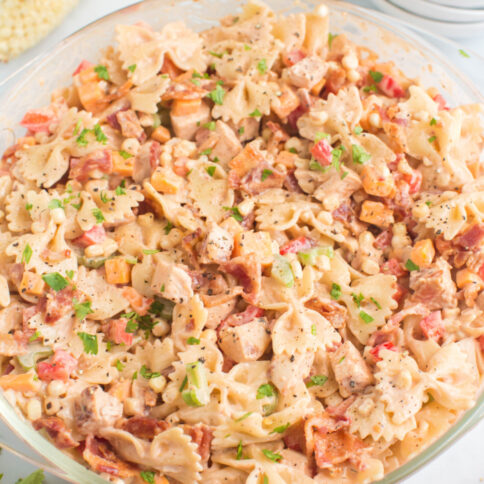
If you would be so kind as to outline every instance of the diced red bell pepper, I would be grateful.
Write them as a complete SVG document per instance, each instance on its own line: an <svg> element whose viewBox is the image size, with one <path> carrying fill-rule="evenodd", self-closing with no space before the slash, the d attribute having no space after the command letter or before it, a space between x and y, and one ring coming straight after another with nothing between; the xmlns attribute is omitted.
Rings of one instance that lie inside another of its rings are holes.
<svg viewBox="0 0 484 484"><path fill-rule="evenodd" d="M72 76L74 76L78 74L82 71L87 69L93 66L94 65L90 62L86 60L82 60L81 62L73 73Z"/></svg>
<svg viewBox="0 0 484 484"><path fill-rule="evenodd" d="M79 246L84 248L96 244L102 243L106 237L106 233L104 227L101 225L94 225L90 230L86 231L83 235L78 237L73 240L73 243Z"/></svg>
<svg viewBox="0 0 484 484"><path fill-rule="evenodd" d="M287 53L283 53L282 58L284 65L288 66L289 67L297 63L306 57L305 53L298 49L295 49Z"/></svg>
<svg viewBox="0 0 484 484"><path fill-rule="evenodd" d="M419 192L421 187L423 177L421 172L418 170L412 170L412 174L404 174L403 176L404 180L408 183L409 187L409 193L413 195Z"/></svg>
<svg viewBox="0 0 484 484"><path fill-rule="evenodd" d="M332 161L332 148L330 144L325 138L315 143L311 150L312 156L323 166L329 166Z"/></svg>
<svg viewBox="0 0 484 484"><path fill-rule="evenodd" d="M123 318L112 320L108 323L108 328L106 332L108 338L116 344L121 344L123 343L130 347L133 341L133 333L126 333L126 327L128 322L129 321Z"/></svg>
<svg viewBox="0 0 484 484"><path fill-rule="evenodd" d="M379 355L380 351L384 349L397 352L398 350L392 342L388 341L377 345L370 350L370 354L374 357L376 361L380 361L382 359Z"/></svg>
<svg viewBox="0 0 484 484"><path fill-rule="evenodd" d="M427 339L432 339L438 342L443 338L445 332L440 311L435 311L420 321L420 326L423 332Z"/></svg>
<svg viewBox="0 0 484 484"><path fill-rule="evenodd" d="M40 110L31 110L26 113L20 123L20 125L26 128L30 131L34 133L41 132L49 132L49 127L53 121L53 116L45 113Z"/></svg>
<svg viewBox="0 0 484 484"><path fill-rule="evenodd" d="M397 82L391 75L384 74L382 80L377 84L379 89L385 94L390 97L395 98L405 97L405 91Z"/></svg>
<svg viewBox="0 0 484 484"><path fill-rule="evenodd" d="M283 255L291 253L297 253L301 251L306 250L314 246L314 241L304 236L302 236L285 243L280 249L280 255Z"/></svg>
<svg viewBox="0 0 484 484"><path fill-rule="evenodd" d="M50 362L39 362L37 365L37 373L40 380L45 381L60 380L67 381L71 374L76 368L78 363L77 359L67 352L59 349L60 350L56 350Z"/></svg>

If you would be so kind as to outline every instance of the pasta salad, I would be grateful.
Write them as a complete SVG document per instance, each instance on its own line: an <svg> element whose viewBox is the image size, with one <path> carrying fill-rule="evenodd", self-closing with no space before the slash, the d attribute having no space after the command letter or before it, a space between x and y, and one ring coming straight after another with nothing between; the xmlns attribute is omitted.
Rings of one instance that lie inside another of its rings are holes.
<svg viewBox="0 0 484 484"><path fill-rule="evenodd" d="M175 21L157 32L144 22L116 27L116 46L105 48L97 61L82 60L72 76L72 84L52 93L50 105L26 112L20 124L28 131L3 153L0 179L0 388L11 403L58 447L109 481L127 483L288 484L373 482L424 450L477 401L484 369L484 193L482 107L478 105L448 106L442 93L407 77L394 62L382 61L370 50L329 29L330 12L323 4L311 12L280 16L262 2L253 0L209 30L198 33Z"/></svg>

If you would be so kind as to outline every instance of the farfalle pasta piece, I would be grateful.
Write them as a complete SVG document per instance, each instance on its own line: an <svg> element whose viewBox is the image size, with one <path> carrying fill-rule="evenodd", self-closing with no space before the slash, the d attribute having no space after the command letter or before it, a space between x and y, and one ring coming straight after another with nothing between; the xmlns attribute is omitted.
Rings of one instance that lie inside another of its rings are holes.
<svg viewBox="0 0 484 484"><path fill-rule="evenodd" d="M147 81L131 90L130 91L128 96L132 109L138 111L146 113L157 113L157 105L160 101L162 96L168 88L170 83L169 78L162 75L159 75L147 80Z"/></svg>

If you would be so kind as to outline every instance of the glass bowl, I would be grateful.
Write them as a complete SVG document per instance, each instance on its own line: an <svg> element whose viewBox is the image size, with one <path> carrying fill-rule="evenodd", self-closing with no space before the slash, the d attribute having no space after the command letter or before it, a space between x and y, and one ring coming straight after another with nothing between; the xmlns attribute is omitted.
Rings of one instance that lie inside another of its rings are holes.
<svg viewBox="0 0 484 484"><path fill-rule="evenodd" d="M215 25L221 17L239 11L242 4L237 0L147 0L113 13L91 24L64 40L48 54L35 59L0 84L0 152L12 143L24 131L18 125L24 111L48 104L51 91L71 82L71 74L83 58L94 61L99 57L99 49L113 43L114 27L118 24L128 24L143 20L159 30L166 23L183 19L188 26L199 31ZM434 38L426 34L424 40L409 29L401 27L389 17L346 3L329 0L325 2L331 9L330 23L332 32L343 32L353 41L371 48L384 60L392 60L410 77L417 78L424 87L434 86L441 90L450 105L480 102L484 102L484 98L474 84L465 77L462 72L471 72L472 64L462 67L463 61L459 59L458 46L444 40L447 47L446 58L428 43ZM59 450L32 428L30 424L17 410L12 407L0 391L0 418L26 443L44 459L40 466L71 482L82 484L107 483L104 479L90 471ZM397 469L388 474L379 483L384 484L396 483L413 473L460 437L484 416L484 394L481 394L473 407L463 414L455 424L431 445L418 455ZM265 0L276 11L287 13L311 10L318 1ZM483 62L477 58L472 62ZM31 455L26 458L32 462Z"/></svg>

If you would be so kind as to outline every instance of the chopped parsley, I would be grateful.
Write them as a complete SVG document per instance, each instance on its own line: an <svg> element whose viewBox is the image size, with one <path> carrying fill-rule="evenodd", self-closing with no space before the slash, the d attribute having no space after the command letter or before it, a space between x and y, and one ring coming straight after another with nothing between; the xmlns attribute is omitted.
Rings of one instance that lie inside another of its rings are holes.
<svg viewBox="0 0 484 484"><path fill-rule="evenodd" d="M209 51L209 54L215 57L220 59L220 58L224 57L222 56L228 52L217 53L213 51Z"/></svg>
<svg viewBox="0 0 484 484"><path fill-rule="evenodd" d="M117 370L121 372L124 369L125 365L118 359L117 361L116 359L115 365L117 369Z"/></svg>
<svg viewBox="0 0 484 484"><path fill-rule="evenodd" d="M261 181L265 181L267 178L273 174L273 171L269 169L265 169L262 171L261 180Z"/></svg>
<svg viewBox="0 0 484 484"><path fill-rule="evenodd" d="M257 68L260 74L262 75L266 73L268 69L267 62L265 58L264 58L260 60L257 65Z"/></svg>
<svg viewBox="0 0 484 484"><path fill-rule="evenodd" d="M458 51L460 55L466 58L470 58L470 56L467 52L462 49L459 49Z"/></svg>
<svg viewBox="0 0 484 484"><path fill-rule="evenodd" d="M40 331L35 331L35 333L31 336L30 336L28 340L29 342L33 342L40 338L41 336L39 332Z"/></svg>
<svg viewBox="0 0 484 484"><path fill-rule="evenodd" d="M250 416L253 412L248 412L244 414L240 417L235 420L235 422L240 422L244 420Z"/></svg>
<svg viewBox="0 0 484 484"><path fill-rule="evenodd" d="M84 320L87 315L92 313L94 312L91 307L91 302L89 301L84 302L80 302L75 298L73 298L73 305L75 312L76 318L80 319L78 320Z"/></svg>
<svg viewBox="0 0 484 484"><path fill-rule="evenodd" d="M363 91L368 93L369 92L377 92L377 87L375 85L371 85L369 86L365 86L363 89Z"/></svg>
<svg viewBox="0 0 484 484"><path fill-rule="evenodd" d="M28 203L25 205L25 209L28 211L30 211L33 207L34 206L30 203Z"/></svg>
<svg viewBox="0 0 484 484"><path fill-rule="evenodd" d="M297 151L295 147L291 147L291 149L290 147L288 151L291 153L296 154L297 154Z"/></svg>
<svg viewBox="0 0 484 484"><path fill-rule="evenodd" d="M360 126L356 126L354 129L354 134L357 135L361 134L363 132L363 128Z"/></svg>
<svg viewBox="0 0 484 484"><path fill-rule="evenodd" d="M77 135L77 134L79 131L81 127L81 121L80 118L77 122L73 131L73 136Z"/></svg>
<svg viewBox="0 0 484 484"><path fill-rule="evenodd" d="M215 121L211 121L204 124L203 123L203 127L209 129L210 131L214 131L216 129L216 125Z"/></svg>
<svg viewBox="0 0 484 484"><path fill-rule="evenodd" d="M33 252L29 244L27 243L25 246L23 251L22 254L21 262L25 262L27 264L30 262Z"/></svg>
<svg viewBox="0 0 484 484"><path fill-rule="evenodd" d="M51 199L48 204L48 208L51 210L58 208L63 208L63 205L61 201L57 199Z"/></svg>
<svg viewBox="0 0 484 484"><path fill-rule="evenodd" d="M124 159L128 159L134 156L130 153L124 150L120 150L119 152L120 156Z"/></svg>
<svg viewBox="0 0 484 484"><path fill-rule="evenodd" d="M69 283L68 282L62 275L57 272L53 272L53 273L44 274L42 277L45 283L55 291L59 291L67 287Z"/></svg>
<svg viewBox="0 0 484 484"><path fill-rule="evenodd" d="M374 321L374 318L363 310L362 309L359 313L359 317L367 324L368 324Z"/></svg>
<svg viewBox="0 0 484 484"><path fill-rule="evenodd" d="M371 155L364 150L361 146L354 144L352 144L352 153L353 161L354 163L363 164L371 158Z"/></svg>
<svg viewBox="0 0 484 484"><path fill-rule="evenodd" d="M236 459L237 460L238 460L242 459L243 453L243 446L242 441L239 441L237 448Z"/></svg>
<svg viewBox="0 0 484 484"><path fill-rule="evenodd" d="M428 141L429 143L433 143L436 139L436 136L435 135L430 137L429 136Z"/></svg>
<svg viewBox="0 0 484 484"><path fill-rule="evenodd" d="M249 116L254 117L261 117L262 115L262 114L257 107L253 112L249 114Z"/></svg>
<svg viewBox="0 0 484 484"><path fill-rule="evenodd" d="M140 474L140 476L143 480L144 481L149 484L155 484L155 472L151 471L141 471Z"/></svg>
<svg viewBox="0 0 484 484"><path fill-rule="evenodd" d="M167 236L170 232L174 227L174 226L169 220L164 228L164 231Z"/></svg>
<svg viewBox="0 0 484 484"><path fill-rule="evenodd" d="M362 293L356 294L357 293L353 293L351 294L354 302L358 308L361 306L361 302L364 300L364 296Z"/></svg>
<svg viewBox="0 0 484 484"><path fill-rule="evenodd" d="M381 82L383 78L383 74L381 72L377 71L370 70L369 73L374 82L377 83Z"/></svg>
<svg viewBox="0 0 484 484"><path fill-rule="evenodd" d="M97 336L94 334L90 334L83 332L78 332L77 334L83 343L85 353L97 355L98 353L98 345Z"/></svg>
<svg viewBox="0 0 484 484"><path fill-rule="evenodd" d="M247 51L251 50L253 48L247 44L244 44L244 50Z"/></svg>
<svg viewBox="0 0 484 484"><path fill-rule="evenodd" d="M317 334L317 329L315 324L312 324L311 327L311 334L314 336L318 335Z"/></svg>
<svg viewBox="0 0 484 484"><path fill-rule="evenodd" d="M102 212L99 208L94 208L96 209L92 209L92 214L94 215L97 224L102 224L105 220L105 218Z"/></svg>
<svg viewBox="0 0 484 484"><path fill-rule="evenodd" d="M226 91L218 84L217 84L214 90L210 91L207 95L214 103L218 105L222 105Z"/></svg>
<svg viewBox="0 0 484 484"><path fill-rule="evenodd" d="M228 207L224 206L223 209L231 212L231 215L236 221L241 222L242 222L244 218L237 207Z"/></svg>
<svg viewBox="0 0 484 484"><path fill-rule="evenodd" d="M259 386L257 390L256 399L262 399L266 397L271 397L275 395L275 389L273 385L269 383L267 383Z"/></svg>
<svg viewBox="0 0 484 484"><path fill-rule="evenodd" d="M100 198L103 203L108 203L110 201L115 200L112 198L108 198L108 197L104 191L101 191Z"/></svg>
<svg viewBox="0 0 484 484"><path fill-rule="evenodd" d="M132 73L136 70L137 66L136 64L131 64L133 65L128 66L128 70Z"/></svg>
<svg viewBox="0 0 484 484"><path fill-rule="evenodd" d="M340 299L341 295L341 287L340 285L336 283L332 283L332 286L330 292L331 298L334 300L336 300Z"/></svg>
<svg viewBox="0 0 484 484"><path fill-rule="evenodd" d="M206 168L206 172L207 172L209 176L213 177L214 173L216 169L216 167L214 166L210 166Z"/></svg>
<svg viewBox="0 0 484 484"><path fill-rule="evenodd" d="M207 156L211 154L212 150L212 148L208 148L200 152L200 156L201 155Z"/></svg>
<svg viewBox="0 0 484 484"><path fill-rule="evenodd" d="M134 319L130 319L127 323L125 328L125 332L128 333L133 333L139 329L139 325L137 321Z"/></svg>
<svg viewBox="0 0 484 484"><path fill-rule="evenodd" d="M290 425L290 423L285 423L287 424L283 425L273 428L275 429L269 434L277 433L281 434L285 432Z"/></svg>
<svg viewBox="0 0 484 484"><path fill-rule="evenodd" d="M381 304L374 298L372 297L370 297L370 300L374 303L377 308L377 309L381 310L382 308Z"/></svg>
<svg viewBox="0 0 484 484"><path fill-rule="evenodd" d="M238 129L238 134L240 135L244 134L245 130L245 127L243 126Z"/></svg>
<svg viewBox="0 0 484 484"><path fill-rule="evenodd" d="M148 370L144 364L141 368L139 373L140 373L143 378L148 379L156 378L162 375L158 372L151 372L149 369Z"/></svg>
<svg viewBox="0 0 484 484"><path fill-rule="evenodd" d="M200 339L196 338L192 336L187 339L187 344L190 345L196 345L200 344Z"/></svg>
<svg viewBox="0 0 484 484"><path fill-rule="evenodd" d="M324 167L318 162L313 158L312 158L309 163L309 169L315 171L322 171L322 172L326 171L326 168Z"/></svg>
<svg viewBox="0 0 484 484"><path fill-rule="evenodd" d="M279 462L281 459L282 461L282 455L279 454L271 451L268 449L262 449L263 454L269 459L274 462Z"/></svg>
<svg viewBox="0 0 484 484"><path fill-rule="evenodd" d="M338 34L328 33L328 45L329 49L331 49L333 40L338 36Z"/></svg>
<svg viewBox="0 0 484 484"><path fill-rule="evenodd" d="M310 388L314 386L323 386L329 378L325 375L313 375L306 384L306 388Z"/></svg>
<svg viewBox="0 0 484 484"><path fill-rule="evenodd" d="M429 124L431 125L429 126L433 126L437 124L437 122L436 118L432 118Z"/></svg>
<svg viewBox="0 0 484 484"><path fill-rule="evenodd" d="M94 67L94 71L95 71L97 75L100 79L109 80L109 74L106 66L102 65L98 65Z"/></svg>
<svg viewBox="0 0 484 484"><path fill-rule="evenodd" d="M416 271L420 270L419 266L416 264L410 259L408 259L405 264L405 268L409 271Z"/></svg>
<svg viewBox="0 0 484 484"><path fill-rule="evenodd" d="M157 249L143 249L143 253L147 255L150 255L155 254L161 251Z"/></svg>
<svg viewBox="0 0 484 484"><path fill-rule="evenodd" d="M108 139L107 137L102 130L99 124L97 123L96 123L93 129L93 132L95 136L97 141L103 143L101 144L106 144Z"/></svg>

